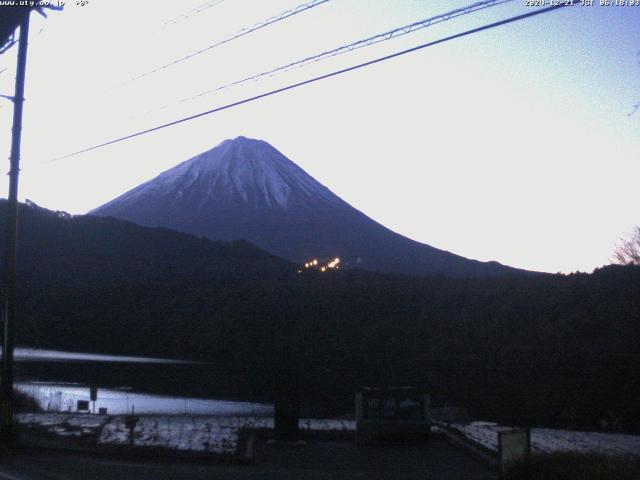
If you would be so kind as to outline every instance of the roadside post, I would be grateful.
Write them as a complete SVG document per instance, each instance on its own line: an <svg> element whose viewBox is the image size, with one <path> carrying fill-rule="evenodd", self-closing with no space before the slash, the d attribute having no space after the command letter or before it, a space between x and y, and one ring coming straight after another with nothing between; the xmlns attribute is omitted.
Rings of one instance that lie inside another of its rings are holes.
<svg viewBox="0 0 640 480"><path fill-rule="evenodd" d="M95 410L97 398L97 386L91 384L90 389L90 399L92 403L92 413L95 414L96 412Z"/></svg>
<svg viewBox="0 0 640 480"><path fill-rule="evenodd" d="M498 432L498 450L500 475L502 479L507 471L513 463L530 455L531 449L531 440L530 429L515 429Z"/></svg>
<svg viewBox="0 0 640 480"><path fill-rule="evenodd" d="M18 206L17 202L22 122L26 68L30 9L21 20L19 29L20 35L18 47L15 93L12 99L14 105L9 176L9 191L7 204L5 228L6 236L4 266L5 284L2 301L2 317L4 332L2 353L0 387L0 442L5 446L11 445L12 435L14 404L14 397L13 393L14 379L13 365L15 320L16 314L16 258Z"/></svg>
<svg viewBox="0 0 640 480"><path fill-rule="evenodd" d="M299 373L295 367L281 370L275 385L274 406L274 432L276 441L291 442L297 442L299 433L300 399L300 384Z"/></svg>

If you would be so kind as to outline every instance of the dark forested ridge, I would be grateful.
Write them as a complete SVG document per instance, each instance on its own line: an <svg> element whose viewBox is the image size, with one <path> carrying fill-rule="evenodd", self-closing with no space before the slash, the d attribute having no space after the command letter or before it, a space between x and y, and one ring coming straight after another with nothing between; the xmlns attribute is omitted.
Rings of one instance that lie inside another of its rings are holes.
<svg viewBox="0 0 640 480"><path fill-rule="evenodd" d="M167 230L145 228L112 219L66 216L23 205L20 212L18 344L89 351L202 359L226 366L227 381L243 385L247 392L265 392L273 379L299 375L305 403L330 412L351 410L352 393L361 385L412 384L429 390L437 403L467 406L475 417L510 423L597 429L604 418L610 428L640 432L640 267L609 266L591 274L507 276L486 279L416 278L351 271L296 273L296 266L269 255L246 243L219 243Z"/></svg>

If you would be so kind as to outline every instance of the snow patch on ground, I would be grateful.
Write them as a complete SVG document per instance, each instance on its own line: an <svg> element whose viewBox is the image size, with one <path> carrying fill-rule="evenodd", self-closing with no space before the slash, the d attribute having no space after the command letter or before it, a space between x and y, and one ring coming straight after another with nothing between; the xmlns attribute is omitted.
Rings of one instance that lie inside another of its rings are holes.
<svg viewBox="0 0 640 480"><path fill-rule="evenodd" d="M56 413L52 414L19 414L15 416L15 420L18 425L26 426L32 428L36 428L57 436L70 437L96 436L102 431L109 420L109 417L84 414L71 414Z"/></svg>
<svg viewBox="0 0 640 480"><path fill-rule="evenodd" d="M133 430L133 445L139 447L159 447L182 451L206 452L224 454L232 454L237 451L238 439L238 429L230 425L225 425L213 417L163 416L151 416L149 417L141 417Z"/></svg>
<svg viewBox="0 0 640 480"><path fill-rule="evenodd" d="M40 413L16 415L16 421L18 425L64 438L73 437L84 437L97 438L97 445L108 446L151 448L165 448L173 451L237 455L240 433L244 429L274 429L274 419L270 417L240 416L147 415L138 417L126 416L105 416L85 414ZM299 425L302 431L331 431L350 432L355 431L355 421L334 419L301 419Z"/></svg>
<svg viewBox="0 0 640 480"><path fill-rule="evenodd" d="M113 445L129 445L131 436L131 427L128 423L125 417L116 417L114 418L104 417L108 419L103 428L98 439L98 444Z"/></svg>
<svg viewBox="0 0 640 480"><path fill-rule="evenodd" d="M640 436L613 433L585 432L537 428L532 428L531 433L532 452L537 453L565 452L588 453L595 453L613 456L640 456ZM512 428L489 422L474 422L468 425L450 424L449 426L474 442L481 445L490 450L498 452L498 433Z"/></svg>

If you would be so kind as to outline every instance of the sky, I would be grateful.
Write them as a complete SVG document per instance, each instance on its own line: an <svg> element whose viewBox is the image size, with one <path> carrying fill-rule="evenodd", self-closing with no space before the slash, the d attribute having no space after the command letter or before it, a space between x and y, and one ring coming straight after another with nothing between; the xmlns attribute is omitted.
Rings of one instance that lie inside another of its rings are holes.
<svg viewBox="0 0 640 480"><path fill-rule="evenodd" d="M305 2L301 0L187 0L175 1L68 0L64 11L32 16L28 60L19 199L29 199L47 208L81 215L225 139L241 135L266 140L340 197L375 220L412 239L471 258L497 261L515 267L551 272L591 271L610 262L615 243L640 223L637 181L640 176L640 113L629 115L640 98L640 6L573 6L455 40L254 102L67 159L53 160L80 149L341 68L366 61L511 16L532 11L522 0L512 1L298 69L199 97L198 93L364 38L473 3L454 0L332 0L143 78L134 78ZM12 93L16 47L0 57L0 94ZM0 99L0 149L9 154L12 104ZM6 196L8 180L0 183L0 196Z"/></svg>

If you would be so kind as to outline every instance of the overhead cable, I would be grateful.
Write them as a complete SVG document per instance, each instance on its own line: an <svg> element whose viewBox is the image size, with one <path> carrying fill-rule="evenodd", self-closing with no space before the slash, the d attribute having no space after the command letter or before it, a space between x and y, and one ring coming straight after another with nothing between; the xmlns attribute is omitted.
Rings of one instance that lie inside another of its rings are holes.
<svg viewBox="0 0 640 480"><path fill-rule="evenodd" d="M275 16L270 17L249 27L242 29L235 33L202 49L193 52L183 57L177 59L139 75L129 81L134 81L140 79L186 61L203 53L242 37L261 29L295 15L303 12L330 1L331 0L311 0L309 2L299 5L292 9L283 12Z"/></svg>
<svg viewBox="0 0 640 480"><path fill-rule="evenodd" d="M178 103L183 103L203 96L265 77L272 76L277 73L281 73L329 58L405 35L454 18L505 3L511 2L515 0L485 0L460 8L415 22L381 33L326 51L292 62L288 64L241 79L179 100Z"/></svg>
<svg viewBox="0 0 640 480"><path fill-rule="evenodd" d="M165 28L170 25L176 24L217 5L223 2L225 0L211 0L193 8L186 13L180 15L174 18L163 23L162 28Z"/></svg>
<svg viewBox="0 0 640 480"><path fill-rule="evenodd" d="M550 6L488 24L435 40L404 50L355 65L315 77L237 101L176 120L143 130L89 147L52 159L52 162L61 160L150 133L172 126L255 101L306 85L379 63L433 46L508 24L567 7L572 5L567 3L563 3L556 5Z"/></svg>

